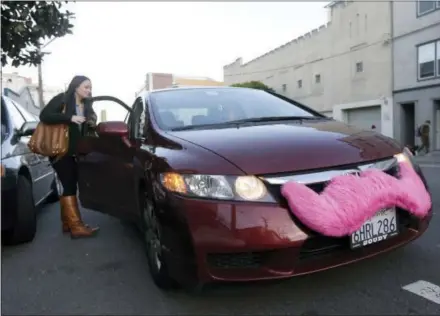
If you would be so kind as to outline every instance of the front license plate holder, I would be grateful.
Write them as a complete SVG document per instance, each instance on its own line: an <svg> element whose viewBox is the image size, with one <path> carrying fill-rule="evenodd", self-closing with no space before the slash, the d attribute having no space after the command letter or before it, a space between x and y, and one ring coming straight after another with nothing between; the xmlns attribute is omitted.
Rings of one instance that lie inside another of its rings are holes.
<svg viewBox="0 0 440 316"><path fill-rule="evenodd" d="M384 241L390 238L399 234L399 231L397 213L395 207L389 208L378 211L372 218L368 220L362 225L360 229L353 233L350 237L350 249L356 249L361 248Z"/></svg>

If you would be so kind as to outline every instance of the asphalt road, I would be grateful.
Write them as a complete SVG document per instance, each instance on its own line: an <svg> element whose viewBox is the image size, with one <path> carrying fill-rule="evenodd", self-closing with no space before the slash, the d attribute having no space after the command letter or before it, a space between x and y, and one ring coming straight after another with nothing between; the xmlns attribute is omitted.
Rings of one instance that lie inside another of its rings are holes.
<svg viewBox="0 0 440 316"><path fill-rule="evenodd" d="M37 238L31 244L13 247L2 247L2 295L1 302L3 315L151 315L238 315L327 315L331 314L372 315L429 315L440 314L440 305L402 289L406 285L422 279L440 286L440 217L435 215L428 231L421 238L401 249L369 260L320 273L283 281L213 286L197 297L182 292L164 294L154 286L149 276L146 259L141 247L141 241L133 229L117 220L101 214L85 211L84 216L87 221L101 225L100 238L74 241L60 233L58 204L48 206L40 212ZM435 213L440 212L440 166L429 165L424 170L432 190Z"/></svg>

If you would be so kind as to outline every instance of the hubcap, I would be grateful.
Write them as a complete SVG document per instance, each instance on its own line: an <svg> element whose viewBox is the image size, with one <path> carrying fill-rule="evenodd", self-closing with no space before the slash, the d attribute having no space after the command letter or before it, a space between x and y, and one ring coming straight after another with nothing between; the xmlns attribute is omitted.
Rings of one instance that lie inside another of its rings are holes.
<svg viewBox="0 0 440 316"><path fill-rule="evenodd" d="M58 196L61 196L63 193L63 188L60 180L59 179L59 178L56 172L54 174L54 179L57 191Z"/></svg>
<svg viewBox="0 0 440 316"><path fill-rule="evenodd" d="M159 271L162 265L161 255L161 251L162 247L160 240L160 232L156 216L155 216L152 204L148 199L146 199L144 208L144 212L143 216L144 222L146 228L144 234L145 241L147 245L148 256L150 257L150 261L154 264L156 269Z"/></svg>

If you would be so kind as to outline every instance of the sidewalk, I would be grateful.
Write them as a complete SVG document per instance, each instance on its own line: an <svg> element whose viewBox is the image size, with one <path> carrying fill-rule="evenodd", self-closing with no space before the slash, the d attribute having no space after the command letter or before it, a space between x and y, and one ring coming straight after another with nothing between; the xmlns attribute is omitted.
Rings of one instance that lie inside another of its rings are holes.
<svg viewBox="0 0 440 316"><path fill-rule="evenodd" d="M428 165L435 166L440 168L440 151L435 151L431 152L427 155L415 156L415 160L421 165Z"/></svg>

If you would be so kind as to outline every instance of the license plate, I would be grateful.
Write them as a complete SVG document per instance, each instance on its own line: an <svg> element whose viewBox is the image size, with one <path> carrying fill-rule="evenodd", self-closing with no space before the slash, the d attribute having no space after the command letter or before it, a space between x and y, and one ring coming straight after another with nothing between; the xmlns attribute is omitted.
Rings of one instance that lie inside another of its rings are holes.
<svg viewBox="0 0 440 316"><path fill-rule="evenodd" d="M370 245L383 241L399 233L397 224L397 220L396 211L394 207L389 209L385 209L378 212L370 219L365 222L360 229L352 234L350 239L350 243L351 249L355 249L360 247L364 247Z"/></svg>

